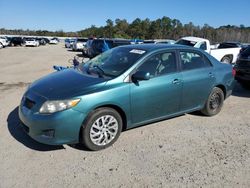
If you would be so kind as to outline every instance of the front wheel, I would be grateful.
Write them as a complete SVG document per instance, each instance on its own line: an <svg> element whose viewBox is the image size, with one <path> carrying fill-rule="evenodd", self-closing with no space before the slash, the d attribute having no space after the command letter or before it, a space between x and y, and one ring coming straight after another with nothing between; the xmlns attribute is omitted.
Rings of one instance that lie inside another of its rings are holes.
<svg viewBox="0 0 250 188"><path fill-rule="evenodd" d="M204 115L211 116L218 114L221 110L223 105L224 99L224 94L222 90L220 88L216 87L215 87L210 94L203 109L201 111Z"/></svg>
<svg viewBox="0 0 250 188"><path fill-rule="evenodd" d="M82 140L84 145L89 149L95 151L99 150L104 149L112 145L118 138L121 132L122 128L122 119L119 113L113 109L104 107L105 108L101 108L97 109L90 114L87 119L83 125L82 134Z"/></svg>

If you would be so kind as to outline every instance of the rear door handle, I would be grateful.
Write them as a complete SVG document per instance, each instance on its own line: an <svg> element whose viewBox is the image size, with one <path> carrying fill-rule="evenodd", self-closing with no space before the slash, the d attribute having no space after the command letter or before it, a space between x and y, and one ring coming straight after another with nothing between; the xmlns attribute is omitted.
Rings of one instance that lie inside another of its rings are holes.
<svg viewBox="0 0 250 188"><path fill-rule="evenodd" d="M179 79L175 79L171 82L174 84L178 84L182 81Z"/></svg>

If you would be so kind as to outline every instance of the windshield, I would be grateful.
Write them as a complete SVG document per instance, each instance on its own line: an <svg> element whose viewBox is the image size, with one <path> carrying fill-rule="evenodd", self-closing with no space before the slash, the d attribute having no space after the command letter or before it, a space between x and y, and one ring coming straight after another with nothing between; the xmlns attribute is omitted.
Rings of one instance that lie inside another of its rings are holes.
<svg viewBox="0 0 250 188"><path fill-rule="evenodd" d="M29 38L27 39L25 40L27 41L35 41L35 39Z"/></svg>
<svg viewBox="0 0 250 188"><path fill-rule="evenodd" d="M246 57L250 56L250 47L248 47L248 48L244 50L241 54L242 57Z"/></svg>
<svg viewBox="0 0 250 188"><path fill-rule="evenodd" d="M102 77L116 77L120 75L124 72L130 67L140 58L145 55L143 54L147 51L143 50L130 47L118 47L107 51L101 54L90 60L84 64L83 65L82 70L87 72L89 74L93 74L91 73L97 74Z"/></svg>
<svg viewBox="0 0 250 188"><path fill-rule="evenodd" d="M77 39L78 42L87 42L88 39Z"/></svg>
<svg viewBox="0 0 250 188"><path fill-rule="evenodd" d="M177 44L189 46L193 46L191 47L195 46L195 45L197 42L185 40L184 39L181 39L175 43Z"/></svg>

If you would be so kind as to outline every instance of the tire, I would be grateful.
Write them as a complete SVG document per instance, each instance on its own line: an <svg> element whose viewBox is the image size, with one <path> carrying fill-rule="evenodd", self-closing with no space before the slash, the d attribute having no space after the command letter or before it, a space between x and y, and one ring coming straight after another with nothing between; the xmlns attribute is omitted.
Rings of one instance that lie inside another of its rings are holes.
<svg viewBox="0 0 250 188"><path fill-rule="evenodd" d="M85 122L83 123L82 127L82 141L85 146L89 149L93 151L96 151L104 149L112 145L118 138L121 132L123 124L122 119L119 113L115 110L111 108L109 108L103 107L105 108L101 108L97 109L90 113ZM112 136L110 135L113 134Z"/></svg>
<svg viewBox="0 0 250 188"><path fill-rule="evenodd" d="M0 49L4 47L1 42L0 45Z"/></svg>
<svg viewBox="0 0 250 188"><path fill-rule="evenodd" d="M210 94L203 109L202 108L201 113L207 116L213 116L217 114L221 111L223 105L224 99L224 94L222 90L220 89L221 88L215 87Z"/></svg>
<svg viewBox="0 0 250 188"><path fill-rule="evenodd" d="M226 56L222 58L221 62L228 64L231 64L232 63L232 59L230 57Z"/></svg>

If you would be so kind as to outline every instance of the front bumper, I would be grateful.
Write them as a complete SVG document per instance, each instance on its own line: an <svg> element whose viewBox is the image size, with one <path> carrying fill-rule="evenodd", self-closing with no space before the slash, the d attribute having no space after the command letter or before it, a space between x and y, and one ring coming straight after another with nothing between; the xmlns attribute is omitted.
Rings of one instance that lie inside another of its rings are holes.
<svg viewBox="0 0 250 188"><path fill-rule="evenodd" d="M73 109L63 110L65 111L58 112L51 114L41 114L37 111L45 100L44 98L34 93L29 92L25 94L25 95L19 107L19 117L28 135L38 142L50 145L57 145L79 143L79 137L80 129L84 120L87 116L83 113ZM34 106L30 108L24 105L24 101L25 97L31 99L36 102Z"/></svg>
<svg viewBox="0 0 250 188"><path fill-rule="evenodd" d="M50 145L54 145L71 144L79 142L79 135L81 126L85 117L85 115L77 111L71 109L60 112L54 113L55 114L45 115L37 114L30 112L30 110L23 106L19 106L19 117L28 135L38 142ZM50 135L47 134L50 133Z"/></svg>

